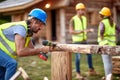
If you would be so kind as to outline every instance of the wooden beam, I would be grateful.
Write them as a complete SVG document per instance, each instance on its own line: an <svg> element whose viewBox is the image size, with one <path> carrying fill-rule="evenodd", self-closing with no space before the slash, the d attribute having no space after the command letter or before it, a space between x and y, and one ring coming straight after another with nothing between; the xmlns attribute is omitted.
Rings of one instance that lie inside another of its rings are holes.
<svg viewBox="0 0 120 80"><path fill-rule="evenodd" d="M65 39L66 35L65 36L66 31L66 27L65 22L66 24L65 15L65 9L61 8L59 11L60 17L59 16L60 22L60 35L59 39L61 42L62 43L66 43Z"/></svg>
<svg viewBox="0 0 120 80"><path fill-rule="evenodd" d="M25 70L21 67L17 69L23 73L21 74L24 79L25 80L31 80Z"/></svg>
<svg viewBox="0 0 120 80"><path fill-rule="evenodd" d="M65 51L72 52L77 53L75 52L85 54L91 53L89 54L102 54L115 55L120 55L120 46L111 46L103 45L105 46L93 45L85 45L81 44L83 45L79 44L57 44L55 48L54 47L54 51Z"/></svg>
<svg viewBox="0 0 120 80"><path fill-rule="evenodd" d="M67 54L69 53L64 51L60 51L58 52L57 50L56 52L52 52L51 57L51 63L52 61L51 66L51 80L72 80L72 67L71 63L72 57L71 59L71 54Z"/></svg>
<svg viewBox="0 0 120 80"><path fill-rule="evenodd" d="M10 79L10 80L14 80L20 76L21 75L21 71L17 71Z"/></svg>
<svg viewBox="0 0 120 80"><path fill-rule="evenodd" d="M52 33L51 35L52 31L52 24L50 23L52 23L51 19L52 21L51 12L49 11L47 11L48 18L47 19L47 23L46 27L47 25L46 30L46 39L49 40L53 40L51 39Z"/></svg>
<svg viewBox="0 0 120 80"><path fill-rule="evenodd" d="M12 80L16 80L21 74L23 78L25 80L31 80L25 71L22 67L19 67L17 72L9 79Z"/></svg>

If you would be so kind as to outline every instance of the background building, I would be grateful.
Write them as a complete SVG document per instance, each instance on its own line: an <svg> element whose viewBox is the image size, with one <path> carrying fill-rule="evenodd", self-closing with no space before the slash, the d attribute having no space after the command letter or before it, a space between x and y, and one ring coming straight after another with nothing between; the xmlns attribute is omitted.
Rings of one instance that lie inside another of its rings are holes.
<svg viewBox="0 0 120 80"><path fill-rule="evenodd" d="M71 43L71 36L68 32L69 21L72 16L76 14L75 7L76 4L80 2L84 3L85 4L87 8L87 12L86 14L88 18L88 28L93 28L95 29L95 33L92 33L88 34L88 42L91 43L96 43L97 41L97 32L98 24L100 20L99 15L98 13L101 8L105 6L110 7L113 13L113 17L115 21L119 26L120 24L120 0L6 0L0 3L0 15L5 16L9 16L11 17L11 21L17 21L26 20L28 16L27 16L30 11L34 8L39 8L44 9L47 13L48 14L47 25L46 29L41 31L36 35L38 35L42 38L49 40L60 41L58 42L65 43Z"/></svg>

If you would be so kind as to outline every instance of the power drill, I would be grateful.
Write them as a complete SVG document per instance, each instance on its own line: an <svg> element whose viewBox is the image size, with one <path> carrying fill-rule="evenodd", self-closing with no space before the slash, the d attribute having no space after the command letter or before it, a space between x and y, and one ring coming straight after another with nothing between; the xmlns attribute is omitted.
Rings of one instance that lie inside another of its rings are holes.
<svg viewBox="0 0 120 80"><path fill-rule="evenodd" d="M47 53L42 52L41 51L39 55L38 55L40 59L43 59L41 60L47 61L48 57L46 54Z"/></svg>
<svg viewBox="0 0 120 80"><path fill-rule="evenodd" d="M46 40L45 40L41 42L43 43L42 44L45 46L49 46L56 47L56 44L50 41Z"/></svg>
<svg viewBox="0 0 120 80"><path fill-rule="evenodd" d="M45 40L41 43L45 46L50 46L55 47L56 45L56 44L46 40ZM46 61L48 58L49 57L45 54L47 53L41 52L40 51L39 58L41 58L41 59Z"/></svg>

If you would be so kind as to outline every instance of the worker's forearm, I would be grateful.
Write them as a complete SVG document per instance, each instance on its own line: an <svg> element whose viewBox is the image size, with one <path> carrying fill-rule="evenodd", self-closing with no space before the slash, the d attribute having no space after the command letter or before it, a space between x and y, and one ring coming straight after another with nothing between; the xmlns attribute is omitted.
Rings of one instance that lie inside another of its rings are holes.
<svg viewBox="0 0 120 80"><path fill-rule="evenodd" d="M70 31L71 34L79 34L84 32L84 30L79 30L81 31Z"/></svg>
<svg viewBox="0 0 120 80"><path fill-rule="evenodd" d="M17 55L21 57L27 56L31 56L39 54L41 50L37 48L36 49L32 48L24 48L22 49L17 51Z"/></svg>

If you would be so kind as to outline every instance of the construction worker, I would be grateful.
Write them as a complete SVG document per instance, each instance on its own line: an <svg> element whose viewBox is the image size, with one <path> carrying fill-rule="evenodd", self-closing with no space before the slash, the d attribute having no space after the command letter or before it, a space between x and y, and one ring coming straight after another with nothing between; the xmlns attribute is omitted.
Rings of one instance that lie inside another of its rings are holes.
<svg viewBox="0 0 120 80"><path fill-rule="evenodd" d="M84 4L82 3L78 3L75 8L77 13L76 15L71 18L69 28L69 33L72 34L72 40L74 44L87 44L87 33L90 32L94 32L94 29L87 29L87 20L85 16L85 12L86 8ZM84 77L81 75L80 68L80 54L78 53L75 54L76 56L75 64L76 68L76 78L79 79ZM93 65L92 64L92 55L91 54L87 54L87 58L89 69L89 73L90 75L95 74L96 74L96 70L95 72Z"/></svg>
<svg viewBox="0 0 120 80"><path fill-rule="evenodd" d="M18 57L29 56L36 55L40 54L41 51L45 52L49 51L49 47L34 48L32 44L32 42L30 38L31 37L33 33L37 33L38 31L43 29L45 27L46 23L47 16L46 12L41 9L37 8L33 9L29 14L29 15L31 18L25 21L15 22L7 23L0 25L0 80L8 80L13 76L16 71L17 67L17 63L16 59L17 55Z"/></svg>
<svg viewBox="0 0 120 80"><path fill-rule="evenodd" d="M103 45L116 46L116 29L118 33L119 32L120 32L119 26L118 28L112 19L111 14L111 13L110 9L107 7L103 7L99 12L100 16L102 19L99 24L98 33L98 41L99 45ZM106 54L102 54L102 58L104 66L105 76L102 80L112 80L112 79L108 79L110 75L112 75L112 59L111 61L112 56ZM110 77L112 78L112 76Z"/></svg>

